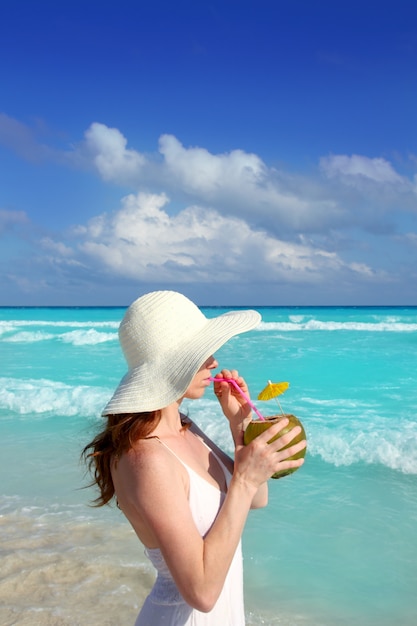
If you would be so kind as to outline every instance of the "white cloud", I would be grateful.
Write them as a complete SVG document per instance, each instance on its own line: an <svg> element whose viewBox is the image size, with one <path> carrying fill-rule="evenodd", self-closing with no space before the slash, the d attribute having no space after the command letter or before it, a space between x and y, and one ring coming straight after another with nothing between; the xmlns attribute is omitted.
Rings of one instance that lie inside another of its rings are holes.
<svg viewBox="0 0 417 626"><path fill-rule="evenodd" d="M136 151L127 148L127 140L117 128L110 128L102 124L97 123L93 123L85 133L85 148L90 155L93 162L103 180L108 181L126 183L133 180L139 175L142 168L146 161L145 157Z"/></svg>
<svg viewBox="0 0 417 626"><path fill-rule="evenodd" d="M266 166L259 157L254 154L248 154L241 150L234 150L227 154L213 155L205 149L196 147L186 149L173 135L163 135L159 140L160 150L165 159L165 164L170 173L177 179L179 179L184 187L194 193L204 194L209 197L217 195L219 189L230 189L237 190L243 185L246 189L253 186L262 185L266 180L268 172Z"/></svg>
<svg viewBox="0 0 417 626"><path fill-rule="evenodd" d="M0 211L0 232L11 231L25 251L35 238L44 237L33 246L40 273L47 266L84 283L103 278L103 268L110 280L115 276L132 281L144 281L149 283L246 284L304 285L320 286L330 294L335 290L345 296L345 286L350 284L352 293L357 285L363 285L402 278L403 268L415 252L415 223L417 178L401 176L387 159L355 155L334 155L320 159L318 171L300 175L270 167L256 154L237 149L217 155L202 147L185 147L174 135L160 136L158 151L146 154L128 146L127 138L116 128L94 122L88 129L82 142L67 152L45 149L36 143L35 132L3 115L0 119L0 140L27 158L52 159L62 164L94 169L103 180L123 187L125 195L118 210L112 213L101 213L74 228L67 239L48 232L29 221L23 212ZM415 169L414 156L407 164ZM398 260L398 253L403 254L402 267ZM9 237L11 249L15 242Z"/></svg>
<svg viewBox="0 0 417 626"><path fill-rule="evenodd" d="M274 231L280 229L291 230L301 228L314 231L323 223L327 225L339 220L343 213L337 203L327 197L318 186L300 177L295 181L294 177L286 175L273 168L268 168L259 156L239 150L221 154L213 154L201 147L185 147L173 135L161 135L159 142L159 153L151 158L135 150L127 149L127 140L118 129L109 128L103 124L93 123L85 134L85 141L72 154L71 158L76 162L88 158L99 174L104 180L138 189L142 186L174 195L179 194L200 205L208 205L224 213L244 218L252 223L267 226Z"/></svg>
<svg viewBox="0 0 417 626"><path fill-rule="evenodd" d="M109 273L148 282L174 281L186 283L200 281L207 283L214 282L276 281L295 282L306 281L316 283L324 282L327 276L335 272L348 271L363 275L369 273L368 268L346 264L339 256L303 243L292 243L277 239L263 230L254 230L242 219L224 216L214 210L191 205L174 216L169 216L167 212L168 198L163 194L140 194L123 197L121 208L112 214L101 214L76 231L81 238L79 249L95 263L105 267Z"/></svg>
<svg viewBox="0 0 417 626"><path fill-rule="evenodd" d="M345 217L344 228L353 226L363 231L382 234L395 231L396 226L401 220L403 214L417 212L417 187L412 178L408 178L399 174L390 162L382 158L370 158L360 155L334 155L320 159L320 169L325 176L324 185L328 181L328 190L343 208Z"/></svg>
<svg viewBox="0 0 417 626"><path fill-rule="evenodd" d="M220 154L214 154L202 147L186 147L173 135L164 134L160 138L157 152L146 154L128 146L128 140L119 129L94 121L86 131L83 141L65 153L36 144L34 131L17 121L2 115L0 119L0 139L29 157L35 154L78 167L93 168L104 181L119 185L128 191L148 190L159 194L164 192L174 199L215 209L222 214L244 219L250 225L264 228L282 239L303 233L322 233L330 229L359 228L369 231L383 214L387 222L378 224L379 231L383 232L391 227L387 214L417 210L417 177L409 178L400 175L389 161L383 158L372 158L362 155L333 155L319 159L319 170L322 176L291 173L268 166L259 155L236 149ZM409 156L409 164L415 168L414 157Z"/></svg>
<svg viewBox="0 0 417 626"><path fill-rule="evenodd" d="M374 216L380 217L381 212L416 211L417 176L409 178L400 175L389 161L383 158L370 158L364 155L332 155L319 159L319 169L324 176L296 174L270 167L256 154L237 149L221 154L214 154L202 147L186 147L173 135L164 134L160 137L158 151L146 154L128 146L128 140L119 129L94 121L86 131L83 141L66 152L40 144L36 139L41 129L35 130L4 114L0 114L0 142L10 147L25 158L38 161L48 159L63 164L86 168L93 168L104 181L123 186L127 191L150 190L156 193L165 192L175 199L179 197L191 203L216 209L223 214L243 218L250 224L268 229L277 235L302 232L319 233L325 230L353 226L368 229ZM409 165L415 169L416 157L409 154Z"/></svg>
<svg viewBox="0 0 417 626"><path fill-rule="evenodd" d="M48 237L43 237L40 242L41 246L46 250L50 251L59 255L63 257L68 257L72 256L73 252L72 248L64 244L65 243L55 241Z"/></svg>
<svg viewBox="0 0 417 626"><path fill-rule="evenodd" d="M324 157L320 159L320 166L323 172L330 178L335 178L339 177L348 178L362 177L376 183L398 184L402 185L409 182L397 173L389 162L382 158L369 158L365 156L357 155L348 156L346 155L333 155L335 156Z"/></svg>

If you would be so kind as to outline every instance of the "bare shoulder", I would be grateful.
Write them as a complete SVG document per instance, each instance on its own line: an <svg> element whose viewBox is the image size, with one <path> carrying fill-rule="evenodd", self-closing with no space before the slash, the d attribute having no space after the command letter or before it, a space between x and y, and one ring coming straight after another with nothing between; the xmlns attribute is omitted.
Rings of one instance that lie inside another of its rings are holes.
<svg viewBox="0 0 417 626"><path fill-rule="evenodd" d="M175 511L175 519L179 519L188 506L188 476L179 462L156 438L137 441L133 448L121 456L118 462L114 467L112 473L115 490L119 506L129 520L142 542L149 547L163 546L165 533L169 538L174 532L173 515Z"/></svg>
<svg viewBox="0 0 417 626"><path fill-rule="evenodd" d="M150 437L150 438L138 440L133 447L120 458L114 466L114 474L122 476L124 481L129 475L133 482L143 483L145 480L147 485L154 483L159 477L163 477L168 472L172 473L175 459L161 444L157 437Z"/></svg>

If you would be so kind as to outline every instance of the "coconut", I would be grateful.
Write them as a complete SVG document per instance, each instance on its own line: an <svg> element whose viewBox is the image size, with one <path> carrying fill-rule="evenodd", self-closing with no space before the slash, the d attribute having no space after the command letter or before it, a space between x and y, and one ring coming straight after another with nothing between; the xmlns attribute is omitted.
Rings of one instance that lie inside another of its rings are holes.
<svg viewBox="0 0 417 626"><path fill-rule="evenodd" d="M306 438L305 430L301 422L295 415L289 414L282 414L268 417L263 420L254 420L249 423L244 433L244 444L246 445L272 425L285 418L289 420L288 425L281 429L279 433L272 438L268 443L272 442L285 434L296 426L301 426L301 431L290 443L283 447L283 449L290 447ZM292 468L274 473L271 477L276 479L281 478L295 472L298 468ZM306 447L304 449L288 458L289 460L293 460L305 457L306 451Z"/></svg>

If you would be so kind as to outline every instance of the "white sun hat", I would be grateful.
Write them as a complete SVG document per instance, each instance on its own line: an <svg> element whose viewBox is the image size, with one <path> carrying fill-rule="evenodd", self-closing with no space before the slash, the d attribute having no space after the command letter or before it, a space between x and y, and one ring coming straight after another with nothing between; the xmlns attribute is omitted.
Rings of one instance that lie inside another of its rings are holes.
<svg viewBox="0 0 417 626"><path fill-rule="evenodd" d="M143 412L151 411L163 408L183 397L193 378L199 369L210 356L232 337L255 328L261 320L261 316L256 310L235 310L210 319L205 316L196 305L183 295L173 291L155 291L142 296L132 303L128 309L119 327L119 339L129 370L123 378L103 411L102 415Z"/></svg>

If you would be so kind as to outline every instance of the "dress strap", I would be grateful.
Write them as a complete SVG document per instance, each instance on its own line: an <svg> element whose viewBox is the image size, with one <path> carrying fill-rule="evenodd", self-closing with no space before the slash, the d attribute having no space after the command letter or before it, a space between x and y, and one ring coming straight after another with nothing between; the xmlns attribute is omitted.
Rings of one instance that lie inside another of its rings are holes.
<svg viewBox="0 0 417 626"><path fill-rule="evenodd" d="M175 457L182 465L188 469L188 467L174 451L165 443L158 437L156 436L154 436L159 442L160 443Z"/></svg>

